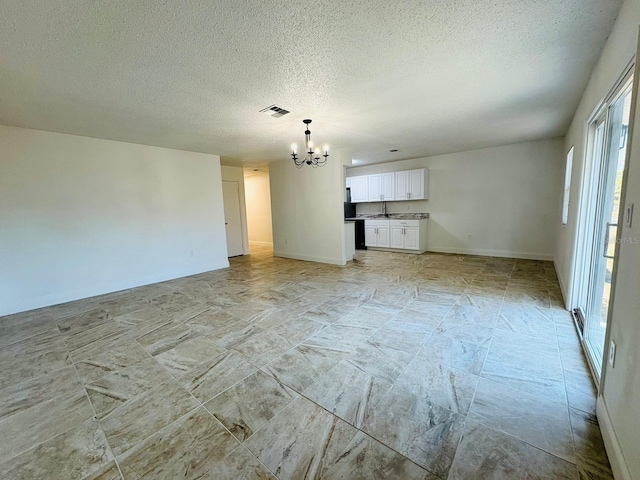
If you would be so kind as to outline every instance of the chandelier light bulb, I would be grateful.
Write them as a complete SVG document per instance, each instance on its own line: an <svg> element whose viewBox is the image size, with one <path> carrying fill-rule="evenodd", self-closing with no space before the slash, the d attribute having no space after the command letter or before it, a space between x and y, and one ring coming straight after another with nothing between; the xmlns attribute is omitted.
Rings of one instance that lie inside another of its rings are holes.
<svg viewBox="0 0 640 480"><path fill-rule="evenodd" d="M292 152L295 154L297 153L297 143L296 145L295 143L291 145Z"/></svg>

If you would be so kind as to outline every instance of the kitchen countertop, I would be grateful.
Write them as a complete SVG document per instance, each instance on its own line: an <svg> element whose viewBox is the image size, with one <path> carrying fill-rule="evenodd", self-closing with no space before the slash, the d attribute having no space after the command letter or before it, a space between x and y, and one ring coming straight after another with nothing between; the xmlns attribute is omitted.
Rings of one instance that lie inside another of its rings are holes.
<svg viewBox="0 0 640 480"><path fill-rule="evenodd" d="M381 214L358 214L355 219L347 219L345 220L374 219L391 219L412 220L429 219L429 213L391 213L387 215Z"/></svg>

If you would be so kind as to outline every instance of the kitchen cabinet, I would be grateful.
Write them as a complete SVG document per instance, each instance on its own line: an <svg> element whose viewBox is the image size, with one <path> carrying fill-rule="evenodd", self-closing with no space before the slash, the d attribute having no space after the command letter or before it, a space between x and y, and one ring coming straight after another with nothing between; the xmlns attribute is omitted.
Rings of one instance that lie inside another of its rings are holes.
<svg viewBox="0 0 640 480"><path fill-rule="evenodd" d="M427 219L374 219L372 220L365 220L365 236L366 246L371 247L378 247L413 251L421 253L427 250Z"/></svg>
<svg viewBox="0 0 640 480"><path fill-rule="evenodd" d="M395 200L395 172L368 175L369 199L368 202L387 201Z"/></svg>
<svg viewBox="0 0 640 480"><path fill-rule="evenodd" d="M423 200L428 199L428 170L423 168L399 172L395 172L395 200Z"/></svg>
<svg viewBox="0 0 640 480"><path fill-rule="evenodd" d="M351 176L348 180L351 191L351 199L352 203L363 203L369 201L369 192L368 175L352 177Z"/></svg>
<svg viewBox="0 0 640 480"><path fill-rule="evenodd" d="M365 220L365 245L368 247L390 247L390 225L388 220Z"/></svg>

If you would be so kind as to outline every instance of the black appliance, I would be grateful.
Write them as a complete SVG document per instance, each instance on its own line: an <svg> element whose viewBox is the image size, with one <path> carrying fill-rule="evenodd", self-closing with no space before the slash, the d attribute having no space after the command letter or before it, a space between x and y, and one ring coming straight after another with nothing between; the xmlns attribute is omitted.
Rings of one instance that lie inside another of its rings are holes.
<svg viewBox="0 0 640 480"><path fill-rule="evenodd" d="M355 248L361 250L366 250L367 248L365 244L365 223L364 219L356 219L355 222Z"/></svg>
<svg viewBox="0 0 640 480"><path fill-rule="evenodd" d="M356 217L356 204L345 202L344 205L344 218L347 219L352 219Z"/></svg>

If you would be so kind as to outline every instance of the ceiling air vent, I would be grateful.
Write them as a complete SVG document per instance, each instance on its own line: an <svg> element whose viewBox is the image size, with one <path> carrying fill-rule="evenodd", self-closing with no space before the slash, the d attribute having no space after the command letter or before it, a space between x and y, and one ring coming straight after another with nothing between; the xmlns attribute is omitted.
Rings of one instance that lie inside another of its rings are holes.
<svg viewBox="0 0 640 480"><path fill-rule="evenodd" d="M277 118L281 117L291 112L287 110L282 108L275 105L273 105L268 107L261 110L260 109L260 113L264 113L266 115Z"/></svg>

